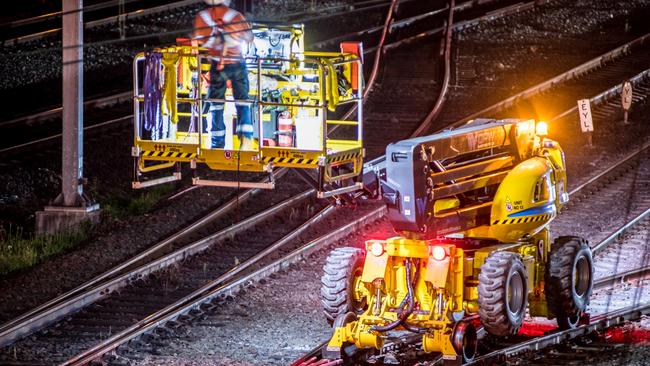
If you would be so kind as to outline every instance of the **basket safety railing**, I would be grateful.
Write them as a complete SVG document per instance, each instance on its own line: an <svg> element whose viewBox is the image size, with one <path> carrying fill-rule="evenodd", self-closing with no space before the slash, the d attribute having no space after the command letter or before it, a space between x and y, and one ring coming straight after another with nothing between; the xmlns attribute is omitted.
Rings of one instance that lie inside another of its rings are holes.
<svg viewBox="0 0 650 366"><path fill-rule="evenodd" d="M363 135L362 112L362 63L356 56L348 54L306 52L291 58L271 58L245 57L248 75L254 75L255 87L249 89L249 99L243 100L207 98L208 77L204 71L216 59L199 48L180 46L157 51L162 61L166 54L174 53L177 57L174 68L181 66L191 68L169 73L170 67L161 62L157 80L148 80L159 83L160 100L143 108L146 101L144 85L141 81L144 75L146 54L142 53L135 58L133 66L134 76L134 157L139 160L136 166L136 174L169 167L175 162L208 162L211 158L207 152L214 150L235 150L233 145L228 144L229 149L213 149L205 143L205 132L211 130L204 103L223 103L224 112L228 105L248 105L251 120L256 127L254 134L258 145L250 152L257 155L257 165L263 165L260 158L265 155L296 153L318 153L318 159L302 159L302 161L318 161L318 166L326 166L328 153L336 153L335 144L340 151L347 147L360 149ZM308 122L302 124L313 127L318 119L320 143L305 147L296 142L277 146L279 138L269 139L264 136L278 136L282 134L278 127L277 112L280 108L290 112L292 128L297 128L297 122L302 118ZM337 106L357 102L358 113L355 121L341 121L328 118L329 112L335 112ZM339 125L355 128L354 138L335 140L328 139L328 125ZM285 84L282 90L263 89L263 78L276 79ZM272 133L265 134L265 121L269 120L269 111L276 112ZM347 178L350 174L337 176L328 170L327 181ZM155 116L155 121L147 121L144 114L146 108L149 114ZM357 86L350 83L352 72L356 73ZM271 100L269 90L280 96L280 100ZM146 166L144 160L159 162L155 165ZM154 152L143 155L143 150L153 147ZM231 127L233 121L224 117L224 122ZM300 89L306 85L311 85L312 89ZM173 92L170 84L175 76ZM241 58L227 60L242 62ZM273 169L269 166L257 171ZM148 131L142 122L148 122ZM339 88L346 94L340 95ZM228 59L222 56L219 61Z"/></svg>

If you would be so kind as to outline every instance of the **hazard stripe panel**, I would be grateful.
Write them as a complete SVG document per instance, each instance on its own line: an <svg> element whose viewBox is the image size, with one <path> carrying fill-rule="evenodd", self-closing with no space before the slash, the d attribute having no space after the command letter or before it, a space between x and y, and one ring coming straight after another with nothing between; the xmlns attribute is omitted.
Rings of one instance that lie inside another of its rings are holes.
<svg viewBox="0 0 650 366"><path fill-rule="evenodd" d="M318 163L318 159L311 159L293 158L271 157L264 157L260 160L265 163L271 163L269 162L277 163L300 164L311 165L315 165Z"/></svg>
<svg viewBox="0 0 650 366"><path fill-rule="evenodd" d="M352 153L335 156L329 157L327 158L326 163L331 163L350 160L357 158L361 155L361 152L354 152L356 153Z"/></svg>
<svg viewBox="0 0 650 366"><path fill-rule="evenodd" d="M552 216L548 214L543 214L545 215L532 216L534 217L518 218L511 219L497 220L493 221L492 225L496 225L515 224L532 222L543 221L550 219Z"/></svg>
<svg viewBox="0 0 650 366"><path fill-rule="evenodd" d="M198 154L194 153L188 153L174 152L152 151L143 151L142 154L143 156L154 157L159 157L180 158L196 158Z"/></svg>

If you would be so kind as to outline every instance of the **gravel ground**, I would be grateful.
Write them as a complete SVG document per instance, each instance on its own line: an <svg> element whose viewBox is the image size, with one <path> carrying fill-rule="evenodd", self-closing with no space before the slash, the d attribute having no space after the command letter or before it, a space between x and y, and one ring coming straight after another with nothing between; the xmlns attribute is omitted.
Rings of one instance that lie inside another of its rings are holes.
<svg viewBox="0 0 650 366"><path fill-rule="evenodd" d="M190 191L178 199L163 201L158 209L151 213L123 220L112 220L102 225L94 238L73 251L57 257L22 273L0 280L0 291L3 295L3 300L0 304L0 322L6 321L98 275L146 249L223 204L227 200L234 196L234 191L224 188L204 187ZM296 192L302 192L306 187L300 179L295 177L288 179L273 197L266 197L263 202L253 199L243 203L239 210L241 215L245 215L249 212L257 212L292 195ZM225 227L236 221L236 215L229 215L217 220L216 227Z"/></svg>

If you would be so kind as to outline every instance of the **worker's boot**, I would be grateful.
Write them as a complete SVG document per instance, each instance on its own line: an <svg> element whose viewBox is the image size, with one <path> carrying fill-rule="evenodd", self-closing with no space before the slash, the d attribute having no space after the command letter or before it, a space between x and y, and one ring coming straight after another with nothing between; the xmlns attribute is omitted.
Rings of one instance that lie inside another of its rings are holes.
<svg viewBox="0 0 650 366"><path fill-rule="evenodd" d="M225 147L225 140L223 136L220 137L212 136L211 141L211 148L213 149L217 148L222 149Z"/></svg>
<svg viewBox="0 0 650 366"><path fill-rule="evenodd" d="M253 139L248 137L243 137L241 141L240 151L241 150L245 150L250 151L254 149L253 143Z"/></svg>

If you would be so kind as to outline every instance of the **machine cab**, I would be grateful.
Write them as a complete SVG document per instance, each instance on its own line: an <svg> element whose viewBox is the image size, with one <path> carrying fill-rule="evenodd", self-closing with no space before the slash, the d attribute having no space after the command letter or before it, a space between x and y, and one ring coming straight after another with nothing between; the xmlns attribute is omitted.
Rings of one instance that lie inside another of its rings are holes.
<svg viewBox="0 0 650 366"><path fill-rule="evenodd" d="M363 164L362 123L363 70L362 65L363 50L361 43L343 43L340 52L305 52L303 25L272 26L254 24L254 42L248 45L245 57L249 88L249 100L235 100L229 83L224 99L210 99L207 95L212 61L227 59L210 55L190 40L180 40L178 45L136 55L134 62L134 145L132 153L136 164L133 188L140 188L180 179L180 169L171 175L146 180L146 174L187 163L194 169L202 163L214 170L267 173L270 178L265 182L237 181L234 174L230 180L207 180L195 174L193 184L248 188L274 188L273 174L277 168L295 168L309 178L318 190L319 197L327 197L362 189L358 180ZM253 142L251 147L242 150L237 125L237 106L249 106L253 126ZM211 142L214 133L209 108L211 103L223 103L225 130L225 147L213 148ZM344 114L356 117L352 119L342 118ZM356 108L356 113L345 113Z"/></svg>

